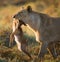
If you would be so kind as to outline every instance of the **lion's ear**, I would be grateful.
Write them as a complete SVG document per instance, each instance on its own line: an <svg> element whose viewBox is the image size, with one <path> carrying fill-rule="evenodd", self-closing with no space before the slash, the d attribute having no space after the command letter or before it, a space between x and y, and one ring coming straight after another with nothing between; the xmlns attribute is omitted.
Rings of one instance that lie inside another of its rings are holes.
<svg viewBox="0 0 60 62"><path fill-rule="evenodd" d="M32 12L32 7L30 6L28 6L27 9L28 12Z"/></svg>

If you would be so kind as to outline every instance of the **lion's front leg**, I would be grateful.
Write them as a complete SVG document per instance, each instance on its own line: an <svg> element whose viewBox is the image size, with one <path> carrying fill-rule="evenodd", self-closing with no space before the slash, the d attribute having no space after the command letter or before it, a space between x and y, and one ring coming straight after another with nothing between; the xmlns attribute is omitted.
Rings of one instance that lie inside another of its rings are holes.
<svg viewBox="0 0 60 62"><path fill-rule="evenodd" d="M42 62L42 59L43 61L44 55L45 55L47 51L48 43L46 42L42 42L41 48L38 56Z"/></svg>

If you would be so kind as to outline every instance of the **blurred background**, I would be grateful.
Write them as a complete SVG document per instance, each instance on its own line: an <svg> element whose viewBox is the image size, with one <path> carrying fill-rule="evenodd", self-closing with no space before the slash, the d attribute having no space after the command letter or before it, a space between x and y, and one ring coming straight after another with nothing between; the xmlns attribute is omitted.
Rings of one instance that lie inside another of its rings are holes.
<svg viewBox="0 0 60 62"><path fill-rule="evenodd" d="M29 5L34 9L32 10L39 12L47 14L53 17L60 17L60 0L0 0L0 62L10 62L8 61L13 62L25 62L26 61L26 57L28 57L22 53L18 52L17 47L15 44L14 42L14 44L10 49L9 46L9 38L12 31L12 27L11 29L12 25L12 19L13 15L20 11L22 8L22 7L26 7L25 8ZM35 37L32 31L25 27L23 27L24 35L27 39L28 37L29 42L28 43L28 50L30 53L31 54L34 56L38 55L39 49L39 44L36 42ZM55 60L51 59L51 55L48 54L47 59L44 61L46 61L49 62L47 61L55 62ZM12 53L11 51L12 49Z"/></svg>

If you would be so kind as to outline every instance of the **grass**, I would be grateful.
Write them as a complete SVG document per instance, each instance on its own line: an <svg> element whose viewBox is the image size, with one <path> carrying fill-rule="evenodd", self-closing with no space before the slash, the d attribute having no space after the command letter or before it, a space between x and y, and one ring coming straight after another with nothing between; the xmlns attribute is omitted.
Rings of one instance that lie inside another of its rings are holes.
<svg viewBox="0 0 60 62"><path fill-rule="evenodd" d="M14 6L10 5L5 7L0 8L0 62L34 62L30 60L29 60L28 56L23 53L24 52L19 52L17 49L17 47L15 43L13 46L14 47L9 48L9 37L12 31L11 26L12 28L12 16L17 13L17 12L21 10L21 6ZM35 41L35 37L32 31L25 27L23 27L24 35L27 39L28 37L28 42L29 40L28 45L28 47L27 45L29 53L33 56L34 59L36 59L36 62L39 62L39 59L35 58L38 56L40 45ZM43 7L44 5L43 9L38 7L37 6L41 3L37 2L33 3L31 1L31 3L23 5L26 9L26 6L31 5L35 11L41 12L40 11L48 14L52 16L57 15L55 16L60 16L60 10L59 12L60 9L58 8L57 7L57 11L54 12L54 5L49 6L49 9L48 6L44 6L46 5L42 2ZM46 54L48 55L46 56L44 62L56 62L56 61L52 59L50 54Z"/></svg>

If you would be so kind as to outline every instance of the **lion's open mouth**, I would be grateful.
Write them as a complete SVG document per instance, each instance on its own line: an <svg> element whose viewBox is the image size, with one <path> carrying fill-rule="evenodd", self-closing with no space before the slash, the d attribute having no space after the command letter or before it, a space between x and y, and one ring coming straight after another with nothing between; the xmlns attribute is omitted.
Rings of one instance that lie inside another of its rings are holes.
<svg viewBox="0 0 60 62"><path fill-rule="evenodd" d="M23 25L27 26L25 22L22 21L24 20L19 20L20 24Z"/></svg>

